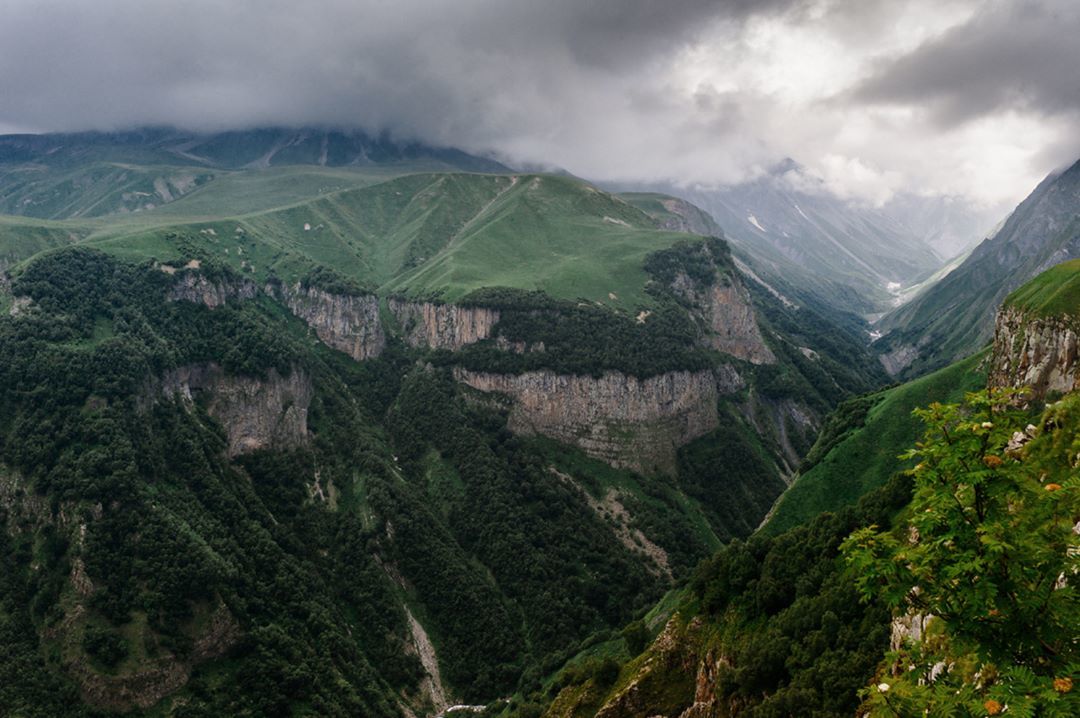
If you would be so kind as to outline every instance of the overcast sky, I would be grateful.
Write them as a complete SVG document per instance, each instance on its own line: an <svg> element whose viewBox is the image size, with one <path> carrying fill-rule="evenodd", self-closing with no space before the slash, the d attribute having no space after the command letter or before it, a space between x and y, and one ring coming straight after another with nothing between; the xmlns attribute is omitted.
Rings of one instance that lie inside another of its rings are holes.
<svg viewBox="0 0 1080 718"><path fill-rule="evenodd" d="M670 180L686 183L728 183L750 178L786 155L798 159L839 195L880 204L897 191L958 195L984 203L1013 206L1049 171L1080 157L1080 3L1076 0L304 0L93 0L0 0L0 131L108 129L155 123L198 129L311 124L361 127L531 162L548 163L596 180Z"/></svg>

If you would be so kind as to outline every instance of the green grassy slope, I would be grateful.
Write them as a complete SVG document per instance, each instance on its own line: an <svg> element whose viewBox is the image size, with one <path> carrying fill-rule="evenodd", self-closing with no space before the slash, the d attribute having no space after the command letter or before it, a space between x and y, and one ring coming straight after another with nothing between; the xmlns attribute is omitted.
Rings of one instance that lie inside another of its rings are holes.
<svg viewBox="0 0 1080 718"><path fill-rule="evenodd" d="M867 414L863 426L848 427L849 433L832 447L820 460L801 475L782 497L764 531L775 534L805 522L822 511L834 511L857 502L860 497L885 484L892 475L907 465L898 455L915 444L923 425L911 412L934 401L953 402L960 400L965 392L977 390L985 385L985 371L980 367L987 353L982 352L927 376L881 392L880 399ZM819 443L830 439L823 433Z"/></svg>
<svg viewBox="0 0 1080 718"><path fill-rule="evenodd" d="M67 222L58 222L0 215L0 263L9 266L25 259L39 252L78 241L87 236L91 230L91 226Z"/></svg>
<svg viewBox="0 0 1080 718"><path fill-rule="evenodd" d="M230 216L265 210L302 199L368 183L367 176L380 179L420 172L508 172L500 163L452 149L431 147L358 132L338 132L312 128L302 129L269 128L211 134L193 134L153 128L123 132L33 135L0 135L0 213L49 219L114 216L170 207L170 212L186 216ZM172 204L196 192L200 198L172 210ZM199 192L213 183L211 192Z"/></svg>
<svg viewBox="0 0 1080 718"><path fill-rule="evenodd" d="M330 193L365 186L404 173L380 168L330 168L304 165L231 172L217 172L212 181L157 209L154 215L194 219L211 217L234 216L266 211Z"/></svg>
<svg viewBox="0 0 1080 718"><path fill-rule="evenodd" d="M504 286L523 289L540 289L556 297L588 300L626 309L652 303L643 290L647 277L642 267L646 255L689 237L677 233L657 231L649 217L629 204L579 181L563 177L526 175L487 207L427 263L386 284L387 290L419 294L442 290L444 298L454 300L482 286Z"/></svg>
<svg viewBox="0 0 1080 718"><path fill-rule="evenodd" d="M1041 316L1059 316L1064 314L1075 315L1080 307L1080 259L1074 259L1057 265L1043 273L1008 296L1005 301L1005 306L1013 306Z"/></svg>
<svg viewBox="0 0 1080 718"><path fill-rule="evenodd" d="M114 162L97 162L68 168L49 168L38 165L0 166L0 212L41 218L60 219L101 216L116 213L139 211L169 202L211 181L215 175L207 169L169 165L154 165L144 166Z"/></svg>
<svg viewBox="0 0 1080 718"><path fill-rule="evenodd" d="M214 214L227 208L230 197L252 197L263 187L286 198L290 176L311 192L336 182L371 182L372 175L311 173L306 169L266 176L263 182L228 177L233 191L221 198L211 186L162 209L137 216L99 221L89 243L126 259L176 259L194 253L215 258L262 279L272 273L286 280L304 275L313 265L327 265L365 285L396 293L457 299L477 288L493 286L543 290L558 298L584 299L627 310L652 302L644 290L647 277L642 267L646 254L689 238L681 233L658 231L652 219L623 201L576 179L543 175L412 174L357 188L334 191L286 206L235 216Z"/></svg>

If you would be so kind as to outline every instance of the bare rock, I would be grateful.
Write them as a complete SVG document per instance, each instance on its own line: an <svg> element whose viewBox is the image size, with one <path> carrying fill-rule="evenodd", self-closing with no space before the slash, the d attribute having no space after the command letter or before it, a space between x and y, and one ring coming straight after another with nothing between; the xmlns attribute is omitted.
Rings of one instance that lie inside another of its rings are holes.
<svg viewBox="0 0 1080 718"><path fill-rule="evenodd" d="M410 346L454 350L490 337L500 315L498 310L482 307L464 307L451 304L421 303L390 299L389 308L402 328L405 340Z"/></svg>
<svg viewBox="0 0 1080 718"><path fill-rule="evenodd" d="M280 290L281 297L292 313L302 319L313 328L321 341L328 346L346 353L354 359L359 361L379 356L385 347L386 339L380 318L378 298L374 295L366 294L356 295L331 293L312 286L295 285Z"/></svg>
<svg viewBox="0 0 1080 718"><path fill-rule="evenodd" d="M198 394L207 396L207 412L224 426L228 439L228 454L233 456L265 448L286 448L302 445L308 440L307 413L314 391L310 378L301 369L295 368L285 378L272 368L264 379L240 376L228 376L217 364L208 363L184 366L168 372L144 393L144 398L140 403L144 409L160 397L175 397L191 403Z"/></svg>
<svg viewBox="0 0 1080 718"><path fill-rule="evenodd" d="M1067 316L1055 317L1033 317L1014 307L1007 307L998 312L995 327L995 334L988 383L991 388L1030 387L1032 392L1028 399L1043 400L1052 391L1066 393L1080 388L1080 343L1076 321Z"/></svg>
<svg viewBox="0 0 1080 718"><path fill-rule="evenodd" d="M765 342L756 319L749 293L736 274L718 274L711 286L703 286L689 277L685 272L678 272L672 285L673 291L693 306L692 312L703 326L705 344L711 348L754 364L771 364L776 362L775 355Z"/></svg>
<svg viewBox="0 0 1080 718"><path fill-rule="evenodd" d="M640 379L617 372L608 372L600 377L555 374L547 370L514 375L473 372L459 368L454 371L456 379L481 392L504 394L512 400L508 427L515 433L527 435L540 434L577 446L590 455L613 465L647 473L674 472L677 448L718 427L716 379L711 371L688 372L681 371Z"/></svg>
<svg viewBox="0 0 1080 718"><path fill-rule="evenodd" d="M248 279L209 279L199 271L185 271L176 275L176 280L166 296L168 301L183 301L202 304L212 309L222 306L230 301L254 299L258 292L256 285Z"/></svg>

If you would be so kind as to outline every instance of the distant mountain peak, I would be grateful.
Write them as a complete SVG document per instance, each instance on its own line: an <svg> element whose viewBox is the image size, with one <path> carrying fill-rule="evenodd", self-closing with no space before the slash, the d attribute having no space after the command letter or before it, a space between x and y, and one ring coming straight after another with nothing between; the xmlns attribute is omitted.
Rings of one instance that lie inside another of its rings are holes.
<svg viewBox="0 0 1080 718"><path fill-rule="evenodd" d="M808 170L806 167L790 157L786 157L767 170L767 174L774 177L781 177L789 173L794 172L801 174L808 174Z"/></svg>

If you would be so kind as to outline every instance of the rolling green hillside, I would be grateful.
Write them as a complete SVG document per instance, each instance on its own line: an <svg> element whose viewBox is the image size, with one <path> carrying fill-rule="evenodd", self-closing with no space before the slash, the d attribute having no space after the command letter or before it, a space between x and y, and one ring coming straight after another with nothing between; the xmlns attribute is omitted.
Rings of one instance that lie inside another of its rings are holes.
<svg viewBox="0 0 1080 718"><path fill-rule="evenodd" d="M443 291L445 299L454 300L481 286L503 286L541 291L566 299L582 298L627 310L652 303L644 291L647 278L642 267L647 254L689 238L681 234L659 231L642 212L608 194L573 179L553 176L523 175L447 240L444 249L416 268L384 285L387 290L418 294Z"/></svg>
<svg viewBox="0 0 1080 718"><path fill-rule="evenodd" d="M685 235L657 230L653 221L638 209L581 181L569 178L537 175L412 174L354 189L341 190L284 207L232 217L206 219L177 216L179 210L212 211L229 199L202 200L198 193L143 217L100 220L88 243L116 255L132 259L176 260L193 253L220 261L262 279L272 275L293 281L317 265L326 265L370 287L401 294L457 300L478 287L497 286L544 291L555 297L588 300L627 310L652 303L644 290L647 278L642 267L646 254L687 239Z"/></svg>
<svg viewBox="0 0 1080 718"><path fill-rule="evenodd" d="M451 149L433 147L355 132L341 132L313 129L267 129L196 135L167 129L146 129L127 132L0 136L0 213L56 220L138 214L166 207L178 217L222 217L266 210L331 192L409 173L458 171L498 173L509 170L499 163Z"/></svg>
<svg viewBox="0 0 1080 718"><path fill-rule="evenodd" d="M42 251L74 243L88 236L92 229L88 226L65 222L58 222L0 215L0 263L7 268Z"/></svg>
<svg viewBox="0 0 1080 718"><path fill-rule="evenodd" d="M982 352L942 370L899 386L846 402L827 420L815 445L809 453L796 480L779 501L765 528L767 533L777 533L808 521L823 511L834 511L857 502L860 497L883 485L897 472L910 466L898 456L912 446L921 433L922 423L911 412L934 402L958 402L967 393L985 386L987 352Z"/></svg>
<svg viewBox="0 0 1080 718"><path fill-rule="evenodd" d="M1080 258L1061 263L1043 273L1005 298L1004 306L1013 306L1038 316L1075 316L1080 308Z"/></svg>

